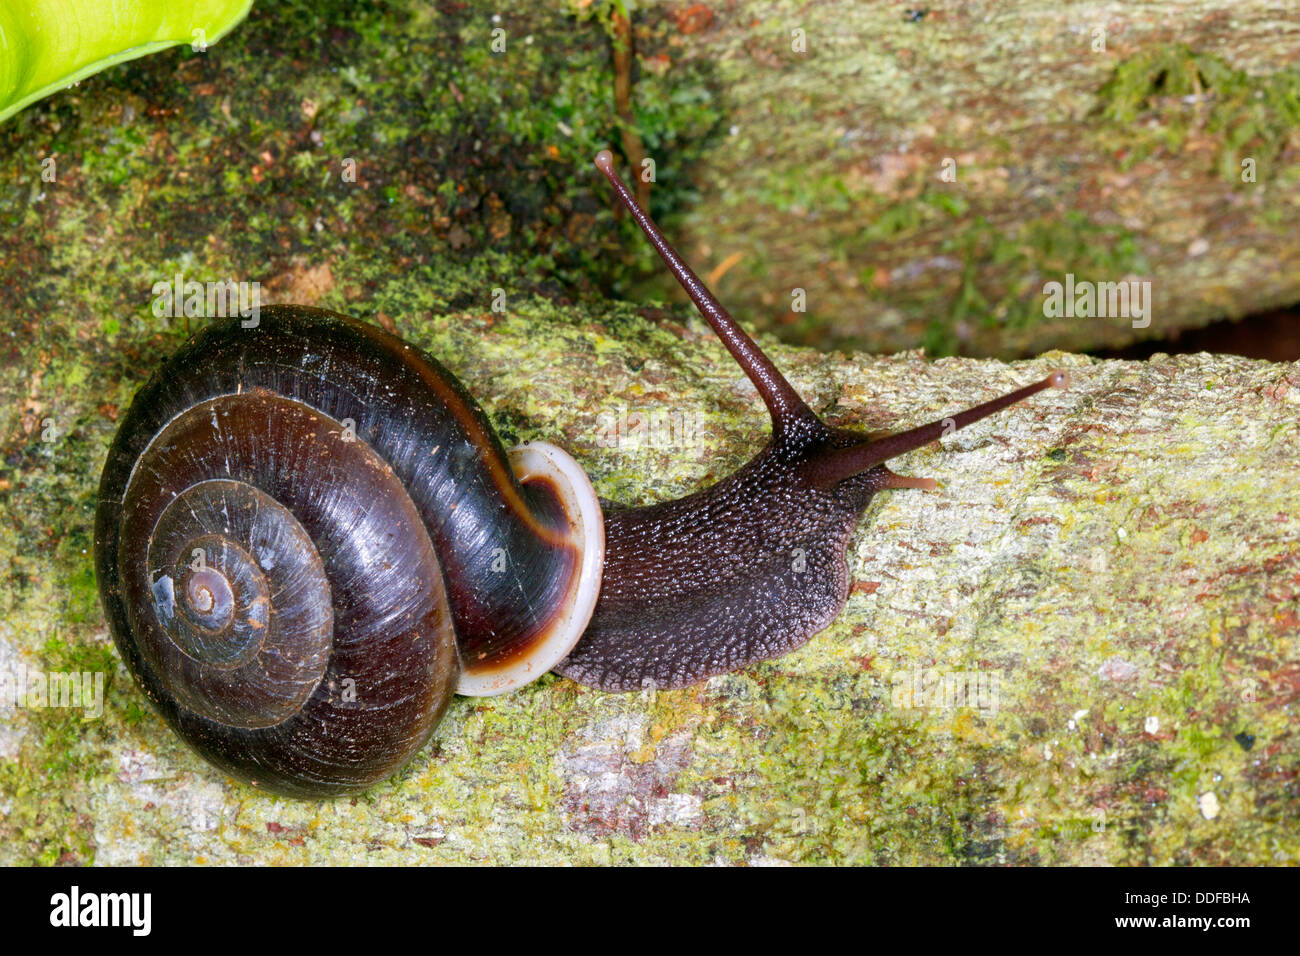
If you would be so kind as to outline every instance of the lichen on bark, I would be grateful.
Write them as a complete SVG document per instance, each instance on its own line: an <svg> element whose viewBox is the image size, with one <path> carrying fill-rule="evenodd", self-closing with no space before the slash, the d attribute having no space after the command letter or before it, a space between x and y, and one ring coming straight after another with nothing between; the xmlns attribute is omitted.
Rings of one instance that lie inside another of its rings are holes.
<svg viewBox="0 0 1300 956"><path fill-rule="evenodd" d="M1148 338L1165 339L1214 320L1288 305L1300 298L1300 251L1294 229L1300 153L1297 48L1279 28L1275 3L1186 2L1170 17L1142 5L1115 10L1049 2L933 4L910 12L889 4L756 2L718 11L705 28L667 44L682 62L707 62L717 78L728 135L707 150L692 173L702 192L676 225L704 270L726 267L719 293L790 341L888 352L924 344L933 352L1013 357L1053 348L1093 350ZM1078 323L1044 316L1042 286L1069 273L1095 280L1150 279L1156 304L1153 322L1143 329L1119 320Z"/></svg>
<svg viewBox="0 0 1300 956"><path fill-rule="evenodd" d="M0 381L7 422L3 634L5 657L44 670L106 668L114 677L99 721L52 709L4 714L5 858L113 862L569 861L954 863L1253 863L1294 861L1296 637L1300 620L1300 538L1295 527L1300 476L1300 368L1201 355L1136 364L1054 355L1029 364L826 355L775 346L775 358L830 421L875 430L916 424L1064 365L1075 384L906 457L898 470L938 477L938 491L882 493L855 534L848 558L856 586L837 622L795 654L684 691L607 695L552 677L506 698L456 701L433 744L397 776L356 801L294 802L267 797L224 779L186 750L145 706L111 651L88 572L89 521L97 468L114 428L108 404L124 405L144 371L93 350L21 357ZM400 333L435 352L464 379L508 439L548 438L572 448L606 498L643 502L683 492L738 465L762 443L765 423L757 398L704 326L676 315L646 321L624 304L582 314L538 300L522 300L506 316L482 312L394 318ZM665 409L699 423L689 443L609 442L604 416ZM25 403L30 416L68 423L52 443L12 416Z"/></svg>

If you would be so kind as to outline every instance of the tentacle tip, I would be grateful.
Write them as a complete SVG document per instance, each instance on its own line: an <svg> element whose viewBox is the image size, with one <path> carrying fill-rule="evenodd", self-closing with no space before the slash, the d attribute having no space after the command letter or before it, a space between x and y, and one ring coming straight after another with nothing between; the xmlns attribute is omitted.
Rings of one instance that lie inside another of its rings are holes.
<svg viewBox="0 0 1300 956"><path fill-rule="evenodd" d="M1069 387L1070 383L1070 376L1065 370L1055 370L1049 374L1046 380L1048 385L1051 387L1064 389Z"/></svg>
<svg viewBox="0 0 1300 956"><path fill-rule="evenodd" d="M598 152L594 159L595 165L603 171L607 171L611 169L613 164L613 156L610 150L605 149Z"/></svg>

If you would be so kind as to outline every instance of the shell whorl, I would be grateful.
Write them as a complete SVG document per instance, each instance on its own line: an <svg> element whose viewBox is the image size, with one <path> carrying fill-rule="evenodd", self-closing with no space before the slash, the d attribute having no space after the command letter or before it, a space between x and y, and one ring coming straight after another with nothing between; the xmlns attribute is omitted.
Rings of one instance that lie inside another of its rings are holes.
<svg viewBox="0 0 1300 956"><path fill-rule="evenodd" d="M416 349L363 323L317 310L268 306L254 329L232 322L215 325L191 340L137 395L113 443L101 483L96 533L96 568L110 629L132 673L171 725L205 757L237 776L278 792L310 796L361 789L395 770L425 744L465 673L524 668L530 680L550 667L526 664L558 622L569 627L555 661L577 641L596 598L578 586L599 575L574 532L594 522L568 515L565 489L543 476L519 482L482 412L451 374Z"/></svg>

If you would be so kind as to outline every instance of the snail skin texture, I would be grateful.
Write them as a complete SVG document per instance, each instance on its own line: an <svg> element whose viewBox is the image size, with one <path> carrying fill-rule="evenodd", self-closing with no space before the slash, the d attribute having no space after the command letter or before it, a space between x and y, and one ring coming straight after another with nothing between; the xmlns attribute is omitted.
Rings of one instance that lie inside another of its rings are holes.
<svg viewBox="0 0 1300 956"><path fill-rule="evenodd" d="M453 694L501 694L552 670L581 683L610 691L683 686L789 652L827 626L844 606L850 583L845 554L850 534L875 492L889 488L934 488L934 481L895 475L884 463L1050 387L1067 385L1063 371L946 419L886 437L873 437L823 424L658 232L601 152L595 163L761 395L773 424L768 444L732 476L683 498L637 508L599 502L582 469L564 451L540 441L506 452L476 402L450 372L420 350L365 322L317 309L271 305L249 329L237 319L216 323L193 337L137 394L110 448L99 491L94 554L101 598L115 642L140 687L178 734L211 763L252 785L289 796L320 796L360 791L394 772L427 743Z"/></svg>

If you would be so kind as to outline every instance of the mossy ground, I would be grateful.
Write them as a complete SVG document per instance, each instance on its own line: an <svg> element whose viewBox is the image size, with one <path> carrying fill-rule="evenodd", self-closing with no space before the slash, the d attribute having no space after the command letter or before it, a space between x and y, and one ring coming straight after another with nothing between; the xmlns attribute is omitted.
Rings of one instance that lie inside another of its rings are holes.
<svg viewBox="0 0 1300 956"><path fill-rule="evenodd" d="M1296 638L1300 623L1298 371L1293 367L1198 356L1140 366L1057 355L1077 385L901 461L897 470L939 477L938 493L892 493L873 502L849 550L855 589L841 618L798 653L692 689L644 697L600 694L552 676L508 698L456 701L432 745L394 778L354 801L296 802L270 798L219 777L169 733L122 670L98 608L89 551L97 476L117 420L151 369L203 320L153 316L151 286L173 278L261 280L270 299L311 302L386 323L435 354L477 394L506 442L541 437L571 447L607 499L643 502L682 493L737 466L763 442L764 424L754 393L705 328L684 311L603 300L600 288L630 289L641 263L610 253L629 236L588 168L591 152L615 138L605 35L557 6L508 14L511 67L483 54L490 22L461 6L260 6L242 29L201 57L180 49L103 74L11 123L0 181L0 307L8 318L0 395L0 663L108 674L103 718L48 707L0 714L0 858L7 862L444 862L1291 863L1297 858ZM1048 365L833 356L776 346L774 356L814 407L838 424L880 430L927 421L1041 374ZM664 154L716 146L713 76L675 68L658 76L683 107L662 110ZM930 673L998 675L1001 701L994 711L899 701L905 676ZM702 425L686 446L608 446L600 417L619 410L695 415ZM662 167L656 202L687 208L688 187ZM1072 230L1059 261L1087 260L1087 232ZM922 199L939 222L974 210ZM346 157L359 159L356 184L338 176ZM53 155L59 177L42 183L42 161ZM548 57L559 48L570 68L547 70ZM667 12L649 15L665 31L678 24Z"/></svg>

